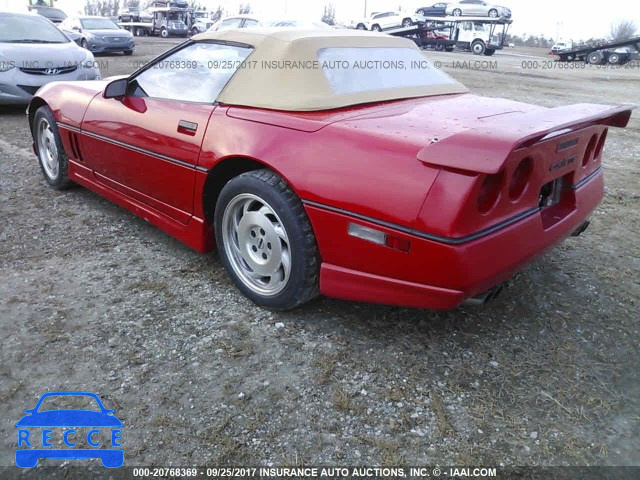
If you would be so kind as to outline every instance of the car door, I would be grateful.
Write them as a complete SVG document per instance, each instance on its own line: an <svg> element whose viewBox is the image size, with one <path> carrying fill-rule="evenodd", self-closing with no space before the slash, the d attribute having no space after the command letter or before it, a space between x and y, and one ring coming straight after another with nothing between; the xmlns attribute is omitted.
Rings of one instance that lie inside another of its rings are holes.
<svg viewBox="0 0 640 480"><path fill-rule="evenodd" d="M389 29L390 28L395 28L401 26L401 19L400 15L396 12L389 12L385 18L385 25L383 28Z"/></svg>
<svg viewBox="0 0 640 480"><path fill-rule="evenodd" d="M128 81L127 95L117 98L104 98L100 94L91 102L83 120L81 149L84 160L98 182L147 204L180 222L187 223L193 211L193 194L196 170L201 147L210 117L215 108L215 100L239 65L250 54L250 49L234 45L226 45L209 42L197 42L178 47L155 63L134 74Z"/></svg>

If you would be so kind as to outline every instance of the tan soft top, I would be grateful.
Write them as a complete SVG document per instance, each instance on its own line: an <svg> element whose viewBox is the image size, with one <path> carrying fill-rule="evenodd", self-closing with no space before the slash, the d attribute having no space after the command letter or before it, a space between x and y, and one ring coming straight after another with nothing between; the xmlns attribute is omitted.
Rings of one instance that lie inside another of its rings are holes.
<svg viewBox="0 0 640 480"><path fill-rule="evenodd" d="M316 111L340 108L360 104L398 99L467 92L468 88L448 77L445 84L415 86L349 93L336 94L322 68L301 68L302 65L310 66L312 62L318 62L318 51L325 48L373 48L378 47L411 49L420 51L413 41L384 34L343 29L255 29L251 28L206 32L192 37L196 41L208 40L234 42L252 46L255 51L246 59L245 66L239 68L218 97L218 101L225 104L289 111Z"/></svg>

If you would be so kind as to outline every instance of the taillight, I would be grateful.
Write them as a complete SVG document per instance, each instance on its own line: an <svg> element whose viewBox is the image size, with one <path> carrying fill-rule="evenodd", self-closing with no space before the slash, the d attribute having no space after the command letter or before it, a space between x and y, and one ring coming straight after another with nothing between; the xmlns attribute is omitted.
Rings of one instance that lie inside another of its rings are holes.
<svg viewBox="0 0 640 480"><path fill-rule="evenodd" d="M487 175L484 179L479 191L477 203L480 213L485 214L489 212L494 208L498 201L505 183L506 176L504 170L503 170L498 173L493 175Z"/></svg>
<svg viewBox="0 0 640 480"><path fill-rule="evenodd" d="M519 163L514 172L509 185L509 197L511 201L516 201L522 197L529 184L533 170L533 161L528 156Z"/></svg>
<svg viewBox="0 0 640 480"><path fill-rule="evenodd" d="M597 136L594 134L589 141L582 163L583 167L586 167L589 162L593 157L594 152L596 149L597 140Z"/></svg>

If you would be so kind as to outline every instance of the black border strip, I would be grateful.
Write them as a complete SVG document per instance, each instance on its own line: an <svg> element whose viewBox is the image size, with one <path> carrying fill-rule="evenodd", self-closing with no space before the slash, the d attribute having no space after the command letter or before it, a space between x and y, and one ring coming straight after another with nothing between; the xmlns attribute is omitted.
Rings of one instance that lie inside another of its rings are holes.
<svg viewBox="0 0 640 480"><path fill-rule="evenodd" d="M576 190L580 188L589 182L599 174L602 172L602 166L599 166L596 170L580 181L574 185L571 185L564 188L571 190Z"/></svg>
<svg viewBox="0 0 640 480"><path fill-rule="evenodd" d="M457 245L464 244L491 234L501 229L511 225L540 211L539 207L532 208L506 220L468 236L456 238L451 237L447 237L431 234L381 220L356 213L316 202L307 200L303 200L303 204L312 206L336 213L342 214L388 228L421 238L450 245Z"/></svg>
<svg viewBox="0 0 640 480"><path fill-rule="evenodd" d="M208 172L207 168L192 164L164 155L144 149L122 142L114 140L102 135L96 134L58 121L59 126L65 129L85 135L115 145L140 153L158 158L183 167L197 170L203 172Z"/></svg>

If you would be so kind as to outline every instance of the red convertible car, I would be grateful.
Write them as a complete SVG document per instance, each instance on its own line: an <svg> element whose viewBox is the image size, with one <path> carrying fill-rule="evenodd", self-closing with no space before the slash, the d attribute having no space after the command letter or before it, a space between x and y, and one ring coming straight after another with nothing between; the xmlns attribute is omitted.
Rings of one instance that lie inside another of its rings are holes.
<svg viewBox="0 0 640 480"><path fill-rule="evenodd" d="M587 219L603 197L602 157L608 127L625 127L631 115L631 108L583 104L552 109L477 95L430 64L412 41L370 32L245 29L200 34L129 76L102 81L52 83L40 89L27 110L36 153L47 182L56 189L79 183L131 211L202 253L217 247L222 260L237 287L256 304L276 309L290 309L321 294L351 300L448 310L469 299L487 299L497 286L562 240L587 228Z"/></svg>

